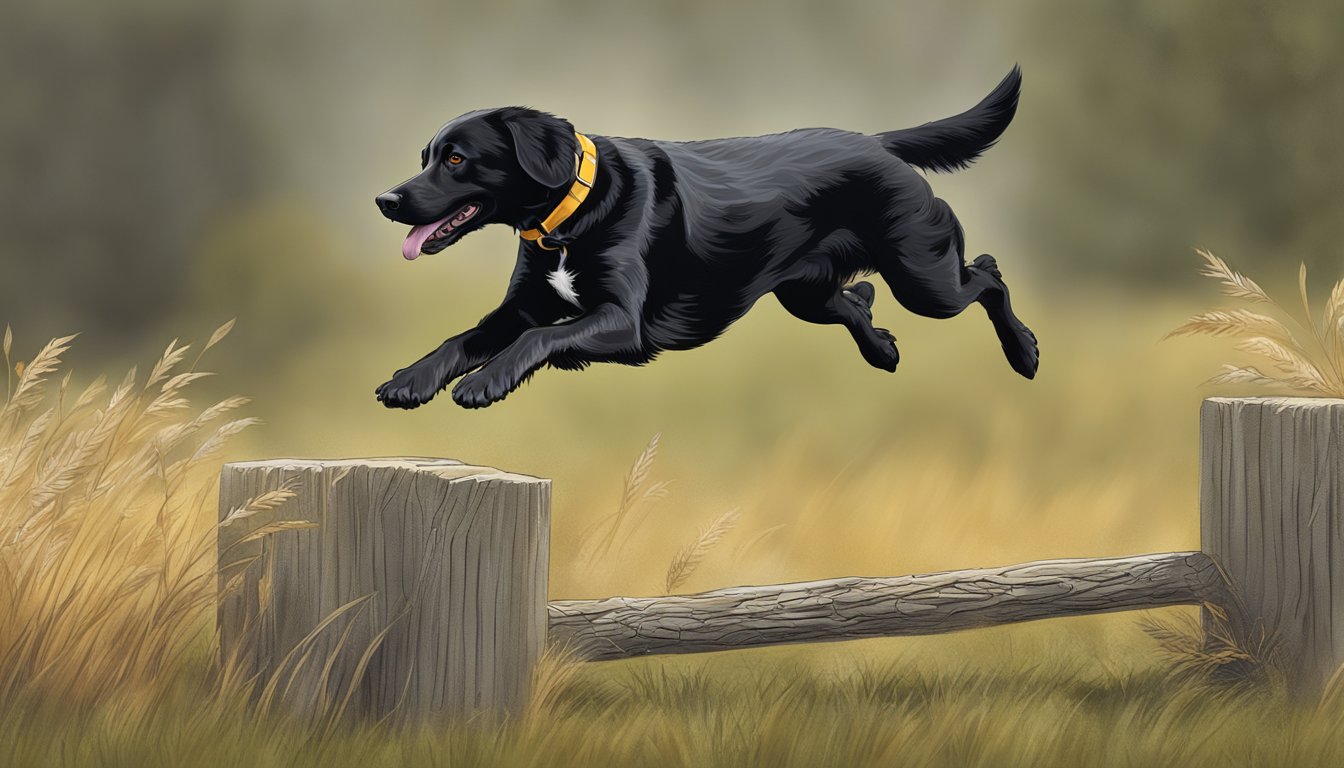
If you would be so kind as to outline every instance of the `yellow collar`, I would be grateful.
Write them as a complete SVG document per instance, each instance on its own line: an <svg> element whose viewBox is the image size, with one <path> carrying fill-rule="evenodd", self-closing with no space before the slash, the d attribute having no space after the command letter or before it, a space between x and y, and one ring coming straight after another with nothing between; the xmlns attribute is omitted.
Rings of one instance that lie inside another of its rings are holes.
<svg viewBox="0 0 1344 768"><path fill-rule="evenodd" d="M541 238L549 235L575 212L587 197L595 181L597 169L597 150L592 141L585 135L575 132L580 146L580 151L576 156L576 178L566 195L553 211L540 223L539 228L520 231L518 235L525 240L535 242L544 250L557 250L558 247L547 246Z"/></svg>

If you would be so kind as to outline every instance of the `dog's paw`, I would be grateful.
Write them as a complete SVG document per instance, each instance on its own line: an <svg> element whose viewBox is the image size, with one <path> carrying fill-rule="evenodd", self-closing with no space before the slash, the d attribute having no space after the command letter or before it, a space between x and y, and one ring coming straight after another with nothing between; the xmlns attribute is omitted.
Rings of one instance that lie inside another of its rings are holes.
<svg viewBox="0 0 1344 768"><path fill-rule="evenodd" d="M412 409L430 401L441 390L442 384L432 372L416 366L411 366L396 372L389 381L379 386L375 391L377 399L389 408Z"/></svg>
<svg viewBox="0 0 1344 768"><path fill-rule="evenodd" d="M998 266L995 258L988 254L983 254L973 260L970 266L985 272L989 274L999 281L1002 281L1002 274Z"/></svg>
<svg viewBox="0 0 1344 768"><path fill-rule="evenodd" d="M1024 325L1016 323L1009 338L1002 340L1002 345L1006 356L1013 369L1024 378L1034 379L1039 369L1040 356L1039 345L1034 333Z"/></svg>
<svg viewBox="0 0 1344 768"><path fill-rule="evenodd" d="M875 297L875 291L871 283L862 280L842 290L842 297L855 305L870 319L872 318L872 307Z"/></svg>
<svg viewBox="0 0 1344 768"><path fill-rule="evenodd" d="M502 370L501 366L487 366L461 379L452 391L452 398L459 405L465 408L482 408L504 399L520 383L517 378Z"/></svg>
<svg viewBox="0 0 1344 768"><path fill-rule="evenodd" d="M875 295L875 290L872 284L866 281L861 281L842 289L849 299L857 299L865 306L871 307L874 301Z"/></svg>
<svg viewBox="0 0 1344 768"><path fill-rule="evenodd" d="M894 373L901 359L894 335L886 329L874 327L870 341L861 348L866 361L874 367Z"/></svg>

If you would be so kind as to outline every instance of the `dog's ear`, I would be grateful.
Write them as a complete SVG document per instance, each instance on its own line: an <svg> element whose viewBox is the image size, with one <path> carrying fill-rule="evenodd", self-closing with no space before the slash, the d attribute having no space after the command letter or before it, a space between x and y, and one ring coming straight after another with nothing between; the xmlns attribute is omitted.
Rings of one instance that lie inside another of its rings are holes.
<svg viewBox="0 0 1344 768"><path fill-rule="evenodd" d="M575 157L577 150L577 141L571 124L567 121L549 114L533 110L520 110L506 117L506 125L513 138L518 162L524 171L537 181L547 187L560 187L573 180L575 171Z"/></svg>

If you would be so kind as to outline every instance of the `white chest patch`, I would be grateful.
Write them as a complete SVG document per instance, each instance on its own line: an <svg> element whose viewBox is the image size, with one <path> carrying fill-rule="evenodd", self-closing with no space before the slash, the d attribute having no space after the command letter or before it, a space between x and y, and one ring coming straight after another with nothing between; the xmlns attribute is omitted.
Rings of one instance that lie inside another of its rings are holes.
<svg viewBox="0 0 1344 768"><path fill-rule="evenodd" d="M547 281L552 286L559 296L578 308L582 309L574 283L575 274L562 265L547 275Z"/></svg>

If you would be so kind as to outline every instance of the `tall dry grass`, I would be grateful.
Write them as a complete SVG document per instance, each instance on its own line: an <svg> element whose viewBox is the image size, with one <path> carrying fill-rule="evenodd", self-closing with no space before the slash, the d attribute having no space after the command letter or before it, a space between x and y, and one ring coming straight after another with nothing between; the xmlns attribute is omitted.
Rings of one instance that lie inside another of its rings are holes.
<svg viewBox="0 0 1344 768"><path fill-rule="evenodd" d="M189 346L173 341L142 379L133 368L111 389L100 376L73 396L71 370L57 380L74 336L52 340L25 363L12 361L12 335L7 327L4 340L5 366L16 374L0 412L0 709L38 701L91 707L118 695L160 693L189 650L212 632L208 611L215 594L214 540L207 499L218 467L213 460L226 442L256 421L232 416L248 399L234 396L198 409L187 396L190 385L211 374L196 370L201 356L229 333L232 321L217 330L188 365Z"/></svg>
<svg viewBox="0 0 1344 768"><path fill-rule="evenodd" d="M624 556L625 545L657 533L648 532L649 515L653 507L670 496L671 480L654 480L652 476L662 434L658 431L650 440L631 465L624 478L618 503L614 511L597 519L585 529L578 542L578 558L589 573L600 565L629 569L634 563ZM734 507L719 515L698 531L692 539L670 554L670 559L663 581L663 591L669 595L685 584L709 554L739 522L741 509ZM758 543L781 527L776 526L754 537L747 548Z"/></svg>
<svg viewBox="0 0 1344 768"><path fill-rule="evenodd" d="M1257 366L1228 364L1207 383L1251 385L1281 391L1320 396L1344 397L1344 278L1335 283L1318 317L1313 316L1308 290L1308 277L1305 263L1300 264L1298 274L1298 308L1293 308L1274 299L1254 280L1232 269L1224 260L1205 250L1197 250L1205 265L1200 273L1217 281L1224 294L1250 305L1264 305L1265 313L1244 307L1206 311L1195 315L1166 336L1199 335L1240 338L1236 350L1266 360L1273 367L1265 372Z"/></svg>
<svg viewBox="0 0 1344 768"><path fill-rule="evenodd" d="M740 517L740 509L734 508L721 514L705 527L689 542L678 551L669 564L664 585L666 594L672 594L691 577L699 565L732 529L736 527Z"/></svg>
<svg viewBox="0 0 1344 768"><path fill-rule="evenodd" d="M668 497L671 482L664 480L652 481L651 476L661 437L661 432L654 434L646 446L636 458L625 476L618 505L612 513L599 519L586 530L579 548L580 555L590 566L609 557L618 543L634 533L643 518L654 505Z"/></svg>
<svg viewBox="0 0 1344 768"><path fill-rule="evenodd" d="M1212 603L1202 605L1203 615L1198 617L1188 612L1165 616L1149 613L1139 616L1138 627L1154 642L1172 677L1178 681L1214 681L1222 683L1264 682L1276 678L1283 668L1274 640L1261 629L1258 635L1244 641L1236 638L1224 609Z"/></svg>

